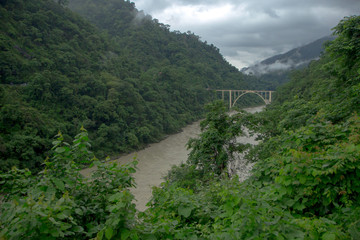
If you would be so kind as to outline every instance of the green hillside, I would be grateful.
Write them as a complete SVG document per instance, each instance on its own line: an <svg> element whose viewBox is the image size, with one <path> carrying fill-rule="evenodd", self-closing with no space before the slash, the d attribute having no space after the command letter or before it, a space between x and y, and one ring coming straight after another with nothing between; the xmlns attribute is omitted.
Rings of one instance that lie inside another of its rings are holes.
<svg viewBox="0 0 360 240"><path fill-rule="evenodd" d="M222 58L217 47L203 42L193 33L170 32L167 26L138 11L130 1L71 1L73 9L77 9L75 4L83 6L81 14L92 17L89 22L62 5L68 1L41 0L37 1L0 1L0 45L1 49L0 56L0 107L0 169L8 169L13 165L35 169L39 167L51 145L51 140L60 130L68 141L83 125L89 132L93 148L98 157L111 156L137 149L177 131L186 124L200 118L203 113L203 105L215 97L207 88L241 88L248 87L248 79ZM249 104L253 100L245 99L244 104Z"/></svg>

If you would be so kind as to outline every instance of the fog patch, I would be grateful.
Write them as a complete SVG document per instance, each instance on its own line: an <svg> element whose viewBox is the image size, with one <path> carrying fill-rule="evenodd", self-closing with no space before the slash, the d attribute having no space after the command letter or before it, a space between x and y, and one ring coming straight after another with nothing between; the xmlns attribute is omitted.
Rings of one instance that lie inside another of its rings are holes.
<svg viewBox="0 0 360 240"><path fill-rule="evenodd" d="M242 72L249 75L260 75L278 71L285 71L300 68L304 66L306 66L313 60L317 60L315 59L307 60L299 62L294 62L293 60L289 59L286 62L278 60L271 64L268 64L258 63L253 66L246 68L242 68Z"/></svg>
<svg viewBox="0 0 360 240"><path fill-rule="evenodd" d="M132 21L132 24L137 25L139 25L145 22L146 21L152 21L152 16L148 14L147 14L142 10L140 11L138 11L134 12L134 17Z"/></svg>

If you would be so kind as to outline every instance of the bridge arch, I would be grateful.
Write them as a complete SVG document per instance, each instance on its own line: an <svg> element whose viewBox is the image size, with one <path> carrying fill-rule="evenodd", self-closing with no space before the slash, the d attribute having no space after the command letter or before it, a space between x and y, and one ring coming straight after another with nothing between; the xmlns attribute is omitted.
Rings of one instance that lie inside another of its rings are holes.
<svg viewBox="0 0 360 240"><path fill-rule="evenodd" d="M265 104L267 104L271 103L272 99L272 93L275 91L263 90L234 90L230 89L226 90L221 90L217 89L216 92L221 92L222 98L224 101L225 94L228 94L229 98L229 108L232 108L241 97L249 93L252 93L257 95L263 100ZM212 89L207 89L210 90Z"/></svg>
<svg viewBox="0 0 360 240"><path fill-rule="evenodd" d="M265 99L260 93L253 91L247 91L243 93L236 97L236 98L232 104L231 108L232 107L234 107L237 101L243 96L247 94L248 94L252 93L257 95L258 96L263 100L265 104L269 104L270 103L269 100Z"/></svg>

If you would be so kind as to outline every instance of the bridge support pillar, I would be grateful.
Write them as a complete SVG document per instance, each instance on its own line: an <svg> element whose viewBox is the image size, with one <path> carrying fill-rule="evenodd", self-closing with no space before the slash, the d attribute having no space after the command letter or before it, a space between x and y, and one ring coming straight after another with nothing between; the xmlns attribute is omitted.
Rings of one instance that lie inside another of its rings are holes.
<svg viewBox="0 0 360 240"><path fill-rule="evenodd" d="M229 109L231 109L232 105L232 90L229 90Z"/></svg>

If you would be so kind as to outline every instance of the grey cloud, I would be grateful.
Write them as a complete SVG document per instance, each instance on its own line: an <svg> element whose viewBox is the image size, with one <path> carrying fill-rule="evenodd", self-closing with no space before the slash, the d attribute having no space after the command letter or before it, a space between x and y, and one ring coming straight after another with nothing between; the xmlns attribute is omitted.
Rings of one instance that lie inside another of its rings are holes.
<svg viewBox="0 0 360 240"><path fill-rule="evenodd" d="M240 64L250 64L263 59L289 50L296 47L300 46L327 35L331 34L331 29L345 16L358 14L360 9L360 0L354 0L264 0L147 0L134 0L138 7L159 20L159 21L170 25L172 30L178 30L185 32L189 30L200 36L202 40L213 44L218 47L223 55L230 61L236 62L237 66L241 68ZM225 5L230 3L233 7L231 15L220 19L216 22L212 21L208 23L204 21L194 22L187 22L183 19L185 14L167 16L166 19L160 19L156 15L160 16L166 10L176 6L207 6L212 7Z"/></svg>
<svg viewBox="0 0 360 240"><path fill-rule="evenodd" d="M279 18L279 17L275 10L271 8L268 8L263 11L266 13L271 17L275 18Z"/></svg>
<svg viewBox="0 0 360 240"><path fill-rule="evenodd" d="M177 2L182 3L188 5L207 4L206 5L214 4L218 4L219 2L219 0L177 0L179 1L174 1ZM225 0L224 2L226 2Z"/></svg>
<svg viewBox="0 0 360 240"><path fill-rule="evenodd" d="M138 9L139 10L143 10L150 15L157 12L160 12L172 5L172 1L173 2L175 1L163 0L135 0L135 5Z"/></svg>

